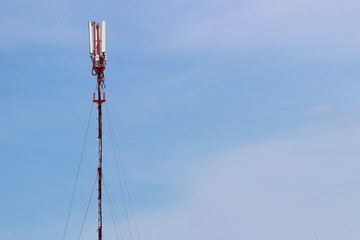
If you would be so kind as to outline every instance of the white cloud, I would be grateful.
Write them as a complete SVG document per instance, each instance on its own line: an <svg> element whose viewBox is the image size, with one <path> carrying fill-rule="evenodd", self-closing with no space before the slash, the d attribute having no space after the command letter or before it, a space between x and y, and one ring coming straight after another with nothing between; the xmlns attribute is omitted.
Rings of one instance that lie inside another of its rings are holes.
<svg viewBox="0 0 360 240"><path fill-rule="evenodd" d="M308 52L323 50L340 52L343 51L351 52L359 49L357 42L360 40L360 35L356 30L356 23L360 20L356 9L359 9L360 3L356 1L348 1L344 2L336 1L327 1L323 0L315 1L308 0L302 1L292 1L278 0L272 1L258 0L249 2L244 1L231 2L219 9L213 8L209 8L201 12L201 17L193 15L180 22L176 31L170 40L176 45L188 48L214 48L243 49L269 47L282 48Z"/></svg>
<svg viewBox="0 0 360 240"><path fill-rule="evenodd" d="M293 1L277 0L271 1L259 0L249 1L219 0L203 1L183 1L173 0L165 6L164 12L170 12L174 14L169 19L168 27L163 27L163 22L157 20L150 14L160 8L154 4L154 10L146 14L133 21L133 14L130 14L131 18L129 29L141 27L142 31L137 34L144 35L147 31L151 31L148 41L151 42L151 48L160 45L170 49L186 48L191 50L196 49L233 49L271 48L311 53L319 51L336 52L359 52L360 33L358 33L356 24L360 19L357 12L360 6L359 2L353 0L344 2L320 0L316 1L306 0L302 1L298 0ZM4 31L9 38L4 38L4 45L11 47L28 42L37 42L44 44L68 45L86 40L86 21L88 15L89 5L85 4L82 12L73 10L69 14L67 10L78 6L67 1L59 3L51 1L46 3L47 11L40 10L44 1L38 1L29 3L20 0L17 4L7 4L4 20ZM112 34L114 39L118 38L124 42L124 35L136 40L137 36L130 32L119 32L114 27ZM109 11L109 17L114 25L119 24L118 13ZM17 7L20 3L31 10L21 13ZM110 1L108 7L114 9L118 6ZM139 9L133 10L135 14L143 6L139 3ZM155 38L159 43L152 42ZM151 36L156 36L153 40Z"/></svg>
<svg viewBox="0 0 360 240"><path fill-rule="evenodd" d="M52 25L48 23L43 23L39 21L28 21L24 19L11 19L5 24L4 31L12 38L6 38L3 43L4 44L3 48L12 49L16 49L17 47L25 45L26 47L30 47L35 45L42 46L55 46L59 47L64 46L70 46L75 45L82 40L86 40L86 25L81 33L72 25L62 25L56 24Z"/></svg>
<svg viewBox="0 0 360 240"><path fill-rule="evenodd" d="M310 110L305 113L308 115L318 116L321 115L326 115L332 113L333 111L330 107L321 105L317 105L319 106L315 106L309 109Z"/></svg>
<svg viewBox="0 0 360 240"><path fill-rule="evenodd" d="M302 136L238 149L202 162L202 167L197 169L197 176L188 184L189 194L186 200L171 208L161 209L146 216L141 216L140 221L142 235L151 240L170 239L176 240L209 239L245 239L249 240L288 239L298 240L319 238L332 240L339 239L343 236L350 240L359 238L360 234L356 224L360 212L358 208L360 184L359 176L360 164L358 160L360 153L358 146L359 130L352 129L331 132L317 136Z"/></svg>

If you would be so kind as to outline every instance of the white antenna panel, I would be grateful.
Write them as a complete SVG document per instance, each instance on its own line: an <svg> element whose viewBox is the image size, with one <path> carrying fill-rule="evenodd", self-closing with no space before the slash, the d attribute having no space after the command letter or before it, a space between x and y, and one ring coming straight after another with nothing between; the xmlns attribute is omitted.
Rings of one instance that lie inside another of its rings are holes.
<svg viewBox="0 0 360 240"><path fill-rule="evenodd" d="M88 26L89 42L89 53L92 54L93 54L93 36L92 29L93 31L93 26L92 22L88 22Z"/></svg>
<svg viewBox="0 0 360 240"><path fill-rule="evenodd" d="M102 33L101 40L101 48L103 53L107 52L106 51L106 21L102 21L101 24L101 35Z"/></svg>

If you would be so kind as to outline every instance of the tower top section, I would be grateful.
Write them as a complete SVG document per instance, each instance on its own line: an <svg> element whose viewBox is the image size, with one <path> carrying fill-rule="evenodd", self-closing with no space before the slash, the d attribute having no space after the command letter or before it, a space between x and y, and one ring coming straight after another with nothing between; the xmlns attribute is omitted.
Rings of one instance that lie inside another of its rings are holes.
<svg viewBox="0 0 360 240"><path fill-rule="evenodd" d="M88 22L89 42L89 51L91 59L93 64L92 71L93 75L102 76L103 76L103 71L105 70L106 62L106 23L105 21L101 21L101 23L92 22Z"/></svg>

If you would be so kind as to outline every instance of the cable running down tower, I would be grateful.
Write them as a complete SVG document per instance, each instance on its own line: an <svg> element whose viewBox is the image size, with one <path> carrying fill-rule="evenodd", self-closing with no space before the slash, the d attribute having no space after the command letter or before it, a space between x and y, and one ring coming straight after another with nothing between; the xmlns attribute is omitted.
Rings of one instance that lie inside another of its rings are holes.
<svg viewBox="0 0 360 240"><path fill-rule="evenodd" d="M98 236L98 240L102 240L102 105L105 101L105 94L102 90L105 88L104 79L104 72L106 64L106 22L102 21L100 24L95 22L88 22L89 40L89 51L91 59L93 64L92 69L92 75L96 76L97 82L97 87L96 93L93 93L93 102L97 104L98 114L98 166L97 170L98 190L98 230L97 228Z"/></svg>

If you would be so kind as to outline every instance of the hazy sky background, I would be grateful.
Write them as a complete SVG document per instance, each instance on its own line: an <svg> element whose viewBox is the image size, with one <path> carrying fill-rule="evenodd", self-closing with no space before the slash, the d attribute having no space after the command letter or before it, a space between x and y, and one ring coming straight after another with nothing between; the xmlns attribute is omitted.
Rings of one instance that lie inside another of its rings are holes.
<svg viewBox="0 0 360 240"><path fill-rule="evenodd" d="M107 104L125 169L142 240L193 240L197 239L288 240L322 239L331 240L358 240L360 236L360 113L360 56L360 1L311 0L293 1L277 0L267 1L203 0L115 1L1 0L0 54L2 89L0 97L2 104L0 145L1 157L0 179L2 184L0 203L0 223L1 239L12 240L34 239L39 240L62 239L73 185L92 103L92 95L96 82L91 73L91 62L88 54L87 21L107 20L108 60L106 79ZM66 239L77 239L96 171L96 117L94 108L77 192ZM104 164L105 178L114 193L113 198L126 239L130 239L127 232L120 192L116 185L114 161L106 118L104 132ZM96 200L94 196L82 238L96 240ZM104 225L104 239L115 239L110 216L105 204Z"/></svg>

